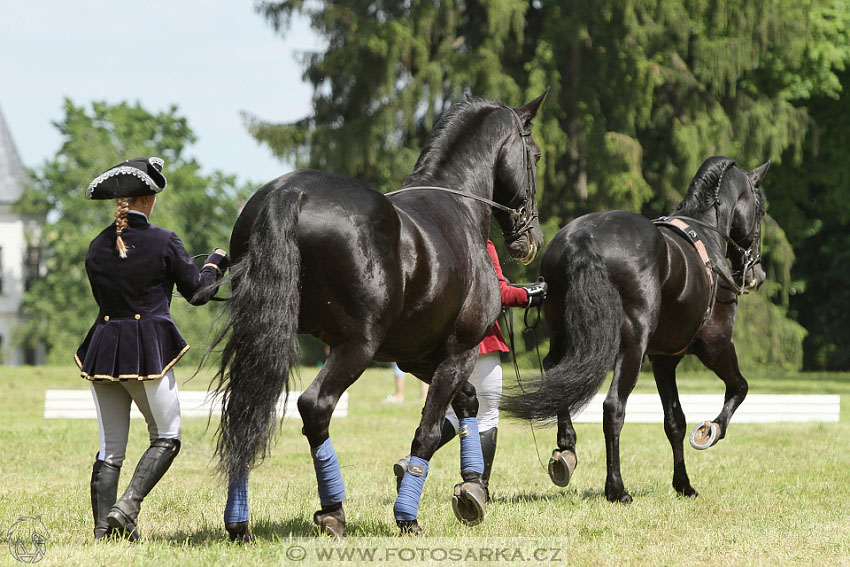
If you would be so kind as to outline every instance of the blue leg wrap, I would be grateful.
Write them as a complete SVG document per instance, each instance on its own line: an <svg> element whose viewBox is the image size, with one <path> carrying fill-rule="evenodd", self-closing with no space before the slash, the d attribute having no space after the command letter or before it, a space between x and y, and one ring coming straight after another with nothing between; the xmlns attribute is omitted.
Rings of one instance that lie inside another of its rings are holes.
<svg viewBox="0 0 850 567"><path fill-rule="evenodd" d="M473 471L480 474L484 473L484 462L479 433L477 418L473 417L461 419L459 431L461 452L461 472L466 471Z"/></svg>
<svg viewBox="0 0 850 567"><path fill-rule="evenodd" d="M394 507L394 515L396 520L416 520L418 515L418 508L428 471L429 463L418 457L412 456L407 471L405 471Z"/></svg>
<svg viewBox="0 0 850 567"><path fill-rule="evenodd" d="M249 520L248 485L248 474L246 473L243 477L233 478L229 481L227 502L224 513L224 523L230 523L245 522Z"/></svg>
<svg viewBox="0 0 850 567"><path fill-rule="evenodd" d="M311 453L317 478L320 501L323 508L329 506L343 502L345 498L345 488L338 460L329 437L320 446L311 449Z"/></svg>

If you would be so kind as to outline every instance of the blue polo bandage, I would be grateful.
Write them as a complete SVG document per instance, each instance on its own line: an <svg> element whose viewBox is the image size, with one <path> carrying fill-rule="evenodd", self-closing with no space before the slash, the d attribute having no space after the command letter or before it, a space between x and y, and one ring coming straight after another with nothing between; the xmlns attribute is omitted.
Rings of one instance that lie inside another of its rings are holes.
<svg viewBox="0 0 850 567"><path fill-rule="evenodd" d="M460 419L460 426L459 430L461 454L461 472L466 471L472 471L481 474L484 472L484 462L478 427L477 418L472 417Z"/></svg>
<svg viewBox="0 0 850 567"><path fill-rule="evenodd" d="M317 478L320 501L323 507L341 503L345 498L345 488L338 460L329 437L319 446L311 449L311 453Z"/></svg>
<svg viewBox="0 0 850 567"><path fill-rule="evenodd" d="M227 501L224 513L224 523L230 523L245 522L249 521L248 484L248 473L243 476L231 479L228 485L228 492Z"/></svg>
<svg viewBox="0 0 850 567"><path fill-rule="evenodd" d="M403 476L394 507L394 515L396 520L416 520L418 515L418 508L428 471L429 462L418 457L411 456L409 465Z"/></svg>

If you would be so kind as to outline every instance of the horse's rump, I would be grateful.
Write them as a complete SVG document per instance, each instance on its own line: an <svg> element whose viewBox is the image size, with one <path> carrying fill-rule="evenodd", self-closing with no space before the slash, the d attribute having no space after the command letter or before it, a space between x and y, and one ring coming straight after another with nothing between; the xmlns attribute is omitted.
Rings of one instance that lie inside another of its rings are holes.
<svg viewBox="0 0 850 567"><path fill-rule="evenodd" d="M547 324L550 331L550 352L546 360L546 374L520 389L515 389L503 397L501 406L508 414L525 419L547 420L560 415L568 415L581 409L598 390L612 364L619 345L620 328L623 314L620 295L611 282L604 258L600 255L593 235L588 229L567 232L563 229L545 251L540 272L549 284L549 293L544 306Z"/></svg>

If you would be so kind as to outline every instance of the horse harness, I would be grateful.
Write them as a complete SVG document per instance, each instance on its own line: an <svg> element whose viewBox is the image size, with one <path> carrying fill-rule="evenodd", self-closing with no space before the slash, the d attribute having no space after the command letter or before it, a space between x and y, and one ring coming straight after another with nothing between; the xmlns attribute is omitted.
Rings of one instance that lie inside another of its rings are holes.
<svg viewBox="0 0 850 567"><path fill-rule="evenodd" d="M712 263L711 268L729 287L737 295L748 293L746 286L746 273L761 262L759 238L755 238L746 250L728 235L721 231L715 226L710 225L702 221L685 216L679 216L678 219L686 219L718 234L726 241L727 245L735 249L740 256L741 269L728 274L719 266ZM761 221L758 213L761 205L759 194L748 175L747 180L754 199L755 214L753 216L753 226L750 230L750 234L754 233L759 226ZM719 216L718 205L720 201L719 194L723 174L718 181L713 204L717 220L716 223L719 227ZM735 275L740 275L741 283L737 284L734 280ZM659 217L659 221L675 217ZM704 257L703 259L708 266L708 261ZM727 169L733 166L733 161Z"/></svg>
<svg viewBox="0 0 850 567"><path fill-rule="evenodd" d="M651 221L657 226L666 226L671 228L676 232L682 235L694 246L705 266L706 272L708 276L710 285L714 285L712 262L702 241L695 230L679 218L667 216L663 216Z"/></svg>
<svg viewBox="0 0 850 567"><path fill-rule="evenodd" d="M536 177L533 170L533 162L529 145L527 139L532 135L531 130L523 127L522 121L513 108L505 106L510 112L519 130L523 146L523 165L526 172L526 192L522 203L517 209L511 208L484 197L441 186L409 186L387 193L387 197L410 191L429 190L449 193L484 203L494 208L504 211L511 216L513 229L509 234L504 234L505 240L509 242L513 242L532 229L534 222L538 217L536 202Z"/></svg>
<svg viewBox="0 0 850 567"><path fill-rule="evenodd" d="M711 290L708 306L695 334L684 348L674 354L674 356L683 355L688 351L695 341L702 328L711 315L716 298L716 282L713 276L714 268L714 264L708 254L705 246L696 231L680 218L669 216L663 216L651 222L657 226L666 227L683 236L694 247L703 263L708 277Z"/></svg>

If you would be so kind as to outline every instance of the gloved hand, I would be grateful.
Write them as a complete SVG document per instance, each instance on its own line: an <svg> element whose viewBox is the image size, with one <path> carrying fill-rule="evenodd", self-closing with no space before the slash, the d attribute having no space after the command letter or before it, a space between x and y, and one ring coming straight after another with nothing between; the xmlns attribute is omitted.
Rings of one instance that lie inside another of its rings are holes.
<svg viewBox="0 0 850 567"><path fill-rule="evenodd" d="M230 260L225 250L220 248L216 248L207 258L206 263L210 263L216 265L219 270L222 274L227 270L229 266Z"/></svg>
<svg viewBox="0 0 850 567"><path fill-rule="evenodd" d="M536 306L542 304L548 293L548 284L544 281L541 280L529 286L526 286L525 289L528 295L529 302L529 306Z"/></svg>

